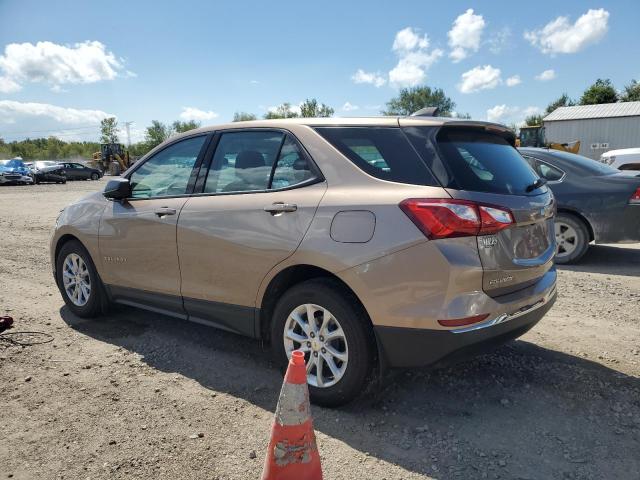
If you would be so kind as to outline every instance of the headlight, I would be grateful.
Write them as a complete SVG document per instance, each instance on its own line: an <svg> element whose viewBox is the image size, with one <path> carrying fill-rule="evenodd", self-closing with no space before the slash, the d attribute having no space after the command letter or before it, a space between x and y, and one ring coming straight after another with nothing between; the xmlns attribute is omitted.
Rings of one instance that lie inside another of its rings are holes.
<svg viewBox="0 0 640 480"><path fill-rule="evenodd" d="M616 159L616 156L611 156L607 159L607 163L610 165L614 163Z"/></svg>

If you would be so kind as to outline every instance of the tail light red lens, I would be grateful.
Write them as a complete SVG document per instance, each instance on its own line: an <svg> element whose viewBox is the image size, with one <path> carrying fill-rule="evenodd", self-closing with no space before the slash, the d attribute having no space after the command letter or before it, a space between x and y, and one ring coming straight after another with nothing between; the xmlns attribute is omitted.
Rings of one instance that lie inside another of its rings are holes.
<svg viewBox="0 0 640 480"><path fill-rule="evenodd" d="M512 214L508 209L497 206L478 203L472 201L453 199L408 199L401 202L399 206L403 211L424 234L428 239L435 239L492 234L511 226L514 222Z"/></svg>
<svg viewBox="0 0 640 480"><path fill-rule="evenodd" d="M438 322L440 325L448 327L455 327L466 326L481 322L488 318L490 314L482 314L469 317L462 318L456 319L439 319Z"/></svg>
<svg viewBox="0 0 640 480"><path fill-rule="evenodd" d="M640 204L640 188L639 186L629 200L629 203L632 204Z"/></svg>

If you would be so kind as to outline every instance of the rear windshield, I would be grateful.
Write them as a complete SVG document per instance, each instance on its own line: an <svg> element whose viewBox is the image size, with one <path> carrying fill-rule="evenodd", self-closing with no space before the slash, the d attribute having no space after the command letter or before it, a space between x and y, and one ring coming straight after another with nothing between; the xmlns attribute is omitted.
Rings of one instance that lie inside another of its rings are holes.
<svg viewBox="0 0 640 480"><path fill-rule="evenodd" d="M357 166L371 176L384 180L409 184L434 186L438 184L434 177L412 147L399 127L317 127L316 131Z"/></svg>
<svg viewBox="0 0 640 480"><path fill-rule="evenodd" d="M437 152L435 156L430 146L429 134L432 130L428 127L413 127L405 129L409 138L420 153L429 156L428 162L433 163L432 169L443 186L462 190L506 194L540 194L539 188L528 193L526 188L535 183L538 177L533 170L513 146L501 136L476 129L444 128L436 135ZM438 166L441 160L443 165Z"/></svg>

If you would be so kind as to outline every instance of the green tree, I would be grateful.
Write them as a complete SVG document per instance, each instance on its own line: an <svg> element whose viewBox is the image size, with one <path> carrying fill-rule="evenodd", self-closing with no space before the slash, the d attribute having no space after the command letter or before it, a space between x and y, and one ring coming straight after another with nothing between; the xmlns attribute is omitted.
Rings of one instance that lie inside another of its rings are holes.
<svg viewBox="0 0 640 480"><path fill-rule="evenodd" d="M580 105L602 104L607 103L616 103L618 100L618 95L610 79L597 79L596 82L586 89L582 95L580 101Z"/></svg>
<svg viewBox="0 0 640 480"><path fill-rule="evenodd" d="M559 98L551 102L547 107L545 111L545 116L551 113L560 107L569 106L575 106L575 101L570 98L565 92Z"/></svg>
<svg viewBox="0 0 640 480"><path fill-rule="evenodd" d="M174 121L171 127L172 132L170 134L174 132L177 133L182 133L191 130L199 128L201 126L200 122L194 120L186 121L182 121L176 120L178 121Z"/></svg>
<svg viewBox="0 0 640 480"><path fill-rule="evenodd" d="M543 116L539 114L533 114L531 115L526 117L524 121L527 126L541 126L542 122Z"/></svg>
<svg viewBox="0 0 640 480"><path fill-rule="evenodd" d="M307 99L302 103L300 107L301 113L301 117L309 118L312 117L331 117L334 113L334 109L328 106L323 103L319 104L317 100L314 98L312 99Z"/></svg>
<svg viewBox="0 0 640 480"><path fill-rule="evenodd" d="M442 89L425 86L417 86L419 87L405 88L401 89L398 95L386 103L386 110L382 111L382 115L409 115L423 108L430 107L438 107L440 116L450 116L456 105L454 101L446 95Z"/></svg>
<svg viewBox="0 0 640 480"><path fill-rule="evenodd" d="M629 85L625 86L624 91L621 96L620 101L625 102L640 101L640 83L634 79Z"/></svg>
<svg viewBox="0 0 640 480"><path fill-rule="evenodd" d="M234 112L233 122L246 121L256 120L256 115L251 113L245 112Z"/></svg>
<svg viewBox="0 0 640 480"><path fill-rule="evenodd" d="M291 118L295 118L299 117L298 113L294 112L291 108L291 104L287 102L277 106L275 110L267 112L264 116L265 119L276 119Z"/></svg>
<svg viewBox="0 0 640 480"><path fill-rule="evenodd" d="M117 133L117 129L118 125L117 121L115 117L109 117L101 120L100 131L101 129L101 137L100 139L101 143L118 143L119 139Z"/></svg>
<svg viewBox="0 0 640 480"><path fill-rule="evenodd" d="M150 126L146 128L145 137L145 142L147 145L149 150L153 148L168 139L171 135L173 133L171 127L157 120L153 120Z"/></svg>

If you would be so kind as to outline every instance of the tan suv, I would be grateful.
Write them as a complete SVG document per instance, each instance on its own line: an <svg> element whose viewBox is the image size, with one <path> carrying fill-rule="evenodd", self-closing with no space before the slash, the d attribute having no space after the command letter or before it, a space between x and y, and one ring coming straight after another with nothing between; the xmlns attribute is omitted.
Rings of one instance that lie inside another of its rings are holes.
<svg viewBox="0 0 640 480"><path fill-rule="evenodd" d="M515 149L513 133L498 124L431 117L357 119L299 119L235 123L186 132L158 146L119 178L110 180L105 189L63 209L50 245L55 278L69 310L82 317L96 317L111 303L126 304L270 341L275 355L283 363L295 348L305 351L311 396L316 403L335 406L355 398L382 368L440 364L522 335L544 315L555 299L553 196Z"/></svg>

